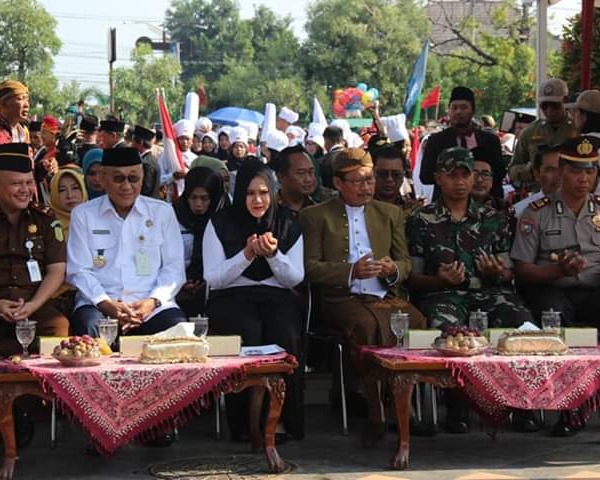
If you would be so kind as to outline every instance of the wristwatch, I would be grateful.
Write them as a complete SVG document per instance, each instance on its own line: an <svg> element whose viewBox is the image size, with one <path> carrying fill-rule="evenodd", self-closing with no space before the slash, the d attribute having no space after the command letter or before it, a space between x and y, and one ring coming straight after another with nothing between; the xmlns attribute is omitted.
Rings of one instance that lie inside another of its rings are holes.
<svg viewBox="0 0 600 480"><path fill-rule="evenodd" d="M154 297L151 297L151 298L154 302L154 309L156 309L162 306L162 302L158 299Z"/></svg>

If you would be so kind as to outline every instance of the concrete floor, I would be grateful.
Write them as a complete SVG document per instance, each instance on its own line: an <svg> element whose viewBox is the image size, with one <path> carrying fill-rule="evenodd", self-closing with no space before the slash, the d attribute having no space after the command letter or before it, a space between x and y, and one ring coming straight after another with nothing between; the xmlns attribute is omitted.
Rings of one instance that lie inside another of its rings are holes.
<svg viewBox="0 0 600 480"><path fill-rule="evenodd" d="M307 435L303 442L289 442L279 447L279 453L290 465L290 471L280 475L265 475L266 463L263 454L251 454L248 445L229 442L225 424L224 440L215 440L215 421L212 413L197 418L181 430L179 440L168 448L151 448L138 445L129 445L110 458L93 457L85 453L86 438L79 429L64 419L59 420L58 444L55 449L50 448L49 422L40 420L36 425L36 435L31 445L21 451L15 479L157 479L202 480L258 478L306 480L359 480L407 479L412 480L453 479L469 480L516 479L554 479L571 478L600 479L600 424L597 414L581 433L571 439L557 439L548 436L548 431L554 419L554 415L547 415L545 431L531 434L519 434L508 431L500 432L494 440L476 425L468 435L439 434L433 437L412 437L410 470L400 472L388 470L387 466L396 446L396 435L390 432L376 449L367 452L359 447L359 437L366 420L350 417L350 436L341 436L339 416L331 414L327 406L310 404L306 407ZM231 472L233 466L243 473Z"/></svg>

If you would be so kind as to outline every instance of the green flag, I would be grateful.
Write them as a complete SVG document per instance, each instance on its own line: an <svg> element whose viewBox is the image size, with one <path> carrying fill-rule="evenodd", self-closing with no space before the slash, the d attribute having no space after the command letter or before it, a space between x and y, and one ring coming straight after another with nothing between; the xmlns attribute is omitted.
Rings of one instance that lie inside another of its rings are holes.
<svg viewBox="0 0 600 480"><path fill-rule="evenodd" d="M418 126L420 122L421 108L422 94L420 93L414 108L414 113L412 118L411 125L414 127Z"/></svg>

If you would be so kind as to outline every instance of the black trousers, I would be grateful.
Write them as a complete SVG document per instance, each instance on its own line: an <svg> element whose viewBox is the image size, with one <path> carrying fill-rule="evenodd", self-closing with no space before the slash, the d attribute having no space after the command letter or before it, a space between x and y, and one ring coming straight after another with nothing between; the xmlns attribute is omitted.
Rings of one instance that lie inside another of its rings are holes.
<svg viewBox="0 0 600 480"><path fill-rule="evenodd" d="M582 287L562 288L549 285L526 285L519 288L520 292L530 307L537 322L541 324L541 312L552 309L562 313L562 326L569 326L574 325L581 326L600 327L600 322L598 319L598 313L600 310L600 287L588 288Z"/></svg>
<svg viewBox="0 0 600 480"><path fill-rule="evenodd" d="M206 308L206 313L209 318L211 334L240 334L244 346L252 346L276 343L298 359L299 366L292 375L286 377L286 397L283 409L282 419L287 430L294 438L302 439L304 435L303 391L304 387L304 352L303 311L295 295L289 290L281 288L263 286L237 287L212 292ZM240 394L226 396L229 429L234 437L247 432L249 423L249 395L247 391Z"/></svg>

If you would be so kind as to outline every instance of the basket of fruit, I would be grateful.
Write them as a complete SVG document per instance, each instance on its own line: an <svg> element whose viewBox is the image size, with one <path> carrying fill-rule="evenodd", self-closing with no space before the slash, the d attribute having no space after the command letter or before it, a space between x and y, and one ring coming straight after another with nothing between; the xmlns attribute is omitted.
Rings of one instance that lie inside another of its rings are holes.
<svg viewBox="0 0 600 480"><path fill-rule="evenodd" d="M487 338L475 329L470 328L464 325L449 325L442 328L442 334L436 338L432 346L439 352L449 356L470 356L482 354L490 347Z"/></svg>
<svg viewBox="0 0 600 480"><path fill-rule="evenodd" d="M63 365L77 367L93 366L100 365L104 359L103 354L105 348L98 340L87 335L81 336L73 336L68 339L62 340L60 344L55 347L52 356Z"/></svg>

